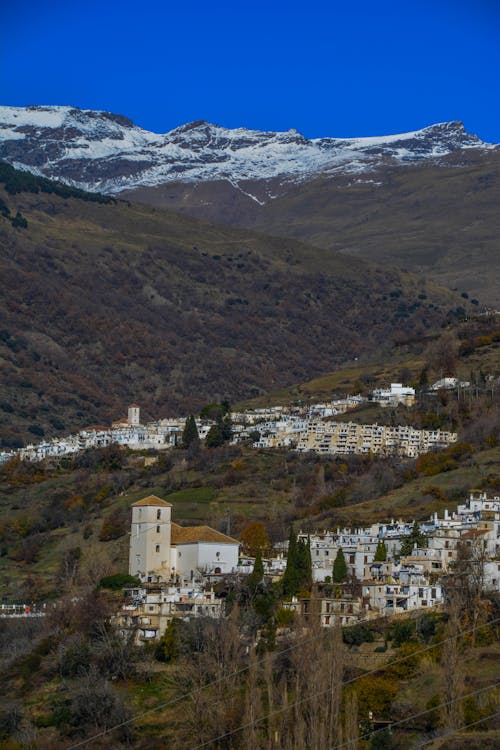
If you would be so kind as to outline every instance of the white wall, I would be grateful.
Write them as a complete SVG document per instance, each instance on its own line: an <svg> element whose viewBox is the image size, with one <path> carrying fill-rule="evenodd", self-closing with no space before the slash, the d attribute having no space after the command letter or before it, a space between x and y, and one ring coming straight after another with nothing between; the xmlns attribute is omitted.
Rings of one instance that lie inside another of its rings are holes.
<svg viewBox="0 0 500 750"><path fill-rule="evenodd" d="M237 567L238 563L239 544L221 543L197 542L198 543L180 544L177 545L177 559L176 572L185 577L189 578L192 570L194 575L197 570L212 572L218 567L223 574L230 573Z"/></svg>

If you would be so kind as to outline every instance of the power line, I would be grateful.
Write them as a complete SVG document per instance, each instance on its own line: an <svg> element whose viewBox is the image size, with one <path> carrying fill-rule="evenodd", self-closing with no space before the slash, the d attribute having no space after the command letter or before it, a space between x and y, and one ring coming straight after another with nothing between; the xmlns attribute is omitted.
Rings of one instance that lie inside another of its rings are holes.
<svg viewBox="0 0 500 750"><path fill-rule="evenodd" d="M67 750L71 750L83 746L96 739L109 733L110 732L134 722L162 709L178 703L188 698L197 694L210 687L215 687L226 680L244 673L250 668L248 664L236 670L196 689L177 697L164 702L148 710L95 735L69 747ZM286 648L268 655L273 659L289 652L316 639L316 637L308 637L295 642ZM255 662L256 666L266 662L267 656L260 659Z"/></svg>
<svg viewBox="0 0 500 750"><path fill-rule="evenodd" d="M358 737L358 740L362 740L384 731L421 717L457 702L490 690L500 685L500 680L485 687L481 688L459 697L442 703L420 712L411 715L398 721L392 722L385 727L371 732L368 732ZM330 750L339 750L342 748L350 745L350 741L347 741L330 748Z"/></svg>
<svg viewBox="0 0 500 750"><path fill-rule="evenodd" d="M234 730L231 730L217 737L195 746L190 750L199 750L213 743L233 735L253 725L258 724L265 720L304 703L314 698L319 698L330 692L332 688L330 687L323 690L291 703L284 707L276 710L258 718L256 721L248 722ZM370 671L358 676L342 682L340 687L344 687L353 683L383 669L402 662L421 653L427 652L429 650L461 636L461 635L475 629L471 627L468 631L464 631L441 641L437 643L408 655L383 666ZM497 620L486 624L488 625L500 620L498 617Z"/></svg>
<svg viewBox="0 0 500 750"><path fill-rule="evenodd" d="M67 750L75 750L118 729L129 725L158 711L178 703L195 695L208 688L217 686L222 682L245 672L249 669L249 664L218 679L175 698L164 702L142 713L132 717L68 747ZM344 687L371 675L433 649L466 634L500 622L500 617L478 626L473 626L447 638L406 655L405 656L373 669L358 676L342 682L340 686ZM281 713L314 698L319 697L331 691L331 687L295 702L261 717L255 722L250 722L226 733L196 746L193 750L198 750L212 743L232 735L254 724ZM308 638L290 645L282 651L273 653L271 659L293 650L317 638ZM262 663L267 659L265 657L254 663L257 665Z"/></svg>
<svg viewBox="0 0 500 750"><path fill-rule="evenodd" d="M441 740L459 733L465 730L482 723L497 716L500 716L500 711L495 711L495 712L473 722L467 724L457 729L450 730L436 739ZM434 741L434 740L426 740L422 743L411 750L420 750L425 747L427 743Z"/></svg>

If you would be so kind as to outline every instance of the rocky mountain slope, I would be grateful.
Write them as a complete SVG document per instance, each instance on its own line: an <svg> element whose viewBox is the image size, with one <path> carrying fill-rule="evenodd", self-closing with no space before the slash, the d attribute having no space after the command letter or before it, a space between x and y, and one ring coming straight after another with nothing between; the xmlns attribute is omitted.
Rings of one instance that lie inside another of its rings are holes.
<svg viewBox="0 0 500 750"><path fill-rule="evenodd" d="M394 336L417 335L439 325L461 307L473 309L461 297L412 275L319 249L290 239L271 238L245 230L212 225L162 210L123 202L103 204L74 197L23 189L22 179L6 181L11 193L0 188L1 299L0 308L0 380L3 442L9 445L120 416L128 401L140 401L146 419L194 410L205 403L227 397L234 400L313 377L345 361L391 347ZM37 190L30 180L25 189Z"/></svg>
<svg viewBox="0 0 500 750"><path fill-rule="evenodd" d="M257 131L240 128L231 130L202 121L189 123L162 135L142 130L123 116L62 106L24 108L0 107L0 157L13 165L52 178L62 180L86 189L115 194L125 190L180 181L187 182L222 180L235 185L250 180L288 182L300 182L322 174L361 174L377 166L411 163L439 159L451 153L473 149L489 150L495 147L468 133L460 122L441 123L410 133L367 138L324 138L308 139L293 129L283 133ZM258 202L266 202L275 197L277 185L273 184L253 198Z"/></svg>

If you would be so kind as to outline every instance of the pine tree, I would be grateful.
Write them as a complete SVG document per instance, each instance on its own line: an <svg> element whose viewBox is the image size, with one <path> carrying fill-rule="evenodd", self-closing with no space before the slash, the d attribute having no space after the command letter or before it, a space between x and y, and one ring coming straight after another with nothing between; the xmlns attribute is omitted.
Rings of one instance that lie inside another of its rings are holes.
<svg viewBox="0 0 500 750"><path fill-rule="evenodd" d="M347 567L345 559L342 549L343 548L339 548L333 566L332 578L334 583L340 583L346 580L347 576Z"/></svg>
<svg viewBox="0 0 500 750"><path fill-rule="evenodd" d="M218 447L223 444L224 440L220 426L217 424L211 426L209 430L205 439L205 445L208 447Z"/></svg>
<svg viewBox="0 0 500 750"><path fill-rule="evenodd" d="M374 561L378 562L382 561L386 561L387 557L387 551L386 546L383 540L379 540L377 546L375 554Z"/></svg>
<svg viewBox="0 0 500 750"><path fill-rule="evenodd" d="M415 520L409 535L403 537L401 545L401 556L406 556L411 555L412 551L416 545L418 548L427 547L427 539L424 533L421 532L418 522Z"/></svg>
<svg viewBox="0 0 500 750"><path fill-rule="evenodd" d="M195 419L193 415L190 415L186 420L182 436L182 448L188 448L195 442L199 442L199 435Z"/></svg>

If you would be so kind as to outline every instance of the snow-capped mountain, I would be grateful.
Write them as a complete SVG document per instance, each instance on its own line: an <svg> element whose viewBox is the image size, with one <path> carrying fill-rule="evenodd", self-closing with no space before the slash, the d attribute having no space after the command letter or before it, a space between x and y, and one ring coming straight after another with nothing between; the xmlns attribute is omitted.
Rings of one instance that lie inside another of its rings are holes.
<svg viewBox="0 0 500 750"><path fill-rule="evenodd" d="M267 180L279 177L285 181L299 182L324 173L361 173L383 164L405 164L440 158L461 149L488 149L497 147L467 133L461 122L440 123L411 133L367 138L325 138L307 139L294 129L284 132L263 132L242 128L228 129L202 121L189 123L162 135L139 128L124 116L64 106L31 106L26 108L0 107L0 158L19 168L72 184L85 189L114 194L140 187L155 186L171 182L191 182L226 180L233 184L250 180Z"/></svg>

